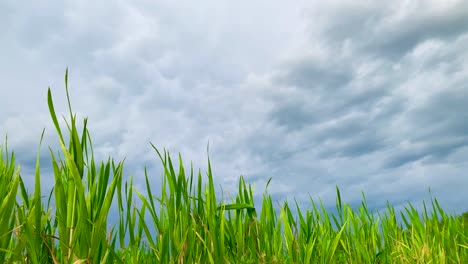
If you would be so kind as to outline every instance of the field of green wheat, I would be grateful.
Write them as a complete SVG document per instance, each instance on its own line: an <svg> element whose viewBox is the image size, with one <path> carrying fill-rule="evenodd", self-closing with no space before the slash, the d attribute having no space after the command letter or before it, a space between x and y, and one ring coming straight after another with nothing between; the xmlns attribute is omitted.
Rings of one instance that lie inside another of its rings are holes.
<svg viewBox="0 0 468 264"><path fill-rule="evenodd" d="M252 187L240 176L235 199L226 201L216 193L209 157L208 162L207 181L200 173L184 167L181 155L177 156L180 166L175 168L170 153L154 148L155 156L163 165L163 175L158 197L149 179L159 177L143 172L146 180L145 189L139 190L134 187L132 178L123 176L124 161L115 161L111 158L103 161L95 160L90 134L87 129L87 118L83 122L83 129L78 132L76 116L72 111L68 90L68 70L64 79L69 109L66 128L60 127L54 106L50 87L47 96L47 103L61 149L50 149L52 164L41 164L37 154L34 190L28 193L21 176L20 165L16 163L14 152L8 149L7 139L0 149L0 263L236 263L468 263L468 214L456 216L446 214L435 199L420 213L410 204L398 213L389 203L385 214L376 214L368 210L365 199L356 211L342 200L337 186L336 213L328 213L321 202L317 203L311 199L309 209L301 210L297 203L284 202L280 207L275 205L266 187L260 207L255 205ZM41 192L41 166L49 166L53 169L54 185L50 193ZM108 220L111 204L118 206L118 219ZM397 222L397 215L404 221Z"/></svg>

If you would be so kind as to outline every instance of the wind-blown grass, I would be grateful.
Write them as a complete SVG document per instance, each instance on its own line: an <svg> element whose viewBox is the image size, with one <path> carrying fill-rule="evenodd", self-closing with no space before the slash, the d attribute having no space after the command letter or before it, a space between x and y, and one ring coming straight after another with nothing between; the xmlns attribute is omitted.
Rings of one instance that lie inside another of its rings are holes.
<svg viewBox="0 0 468 264"><path fill-rule="evenodd" d="M468 263L468 225L462 218L446 215L435 198L431 202L432 208L429 213L424 203L424 213L417 212L411 204L400 212L404 225L397 223L397 214L391 205L387 205L387 214L377 215L367 209L365 197L361 206L355 211L342 200L337 186L337 214L329 214L322 203L317 204L311 198L310 209L302 210L294 203L298 215L294 215L288 201L276 209L266 187L260 212L255 208L253 188L240 177L236 197L228 204L217 197L209 156L208 161L207 182L203 182L201 172L194 174L193 167L186 173L181 155L178 156L179 167L176 173L170 154L165 151L161 152L152 145L163 166L163 175L160 195L156 196L150 183L150 177L145 169L145 190L134 189L132 178L124 182L123 161L115 162L112 158L96 163L86 118L81 133L77 128L77 120L72 111L68 90L68 69L64 77L70 116L65 131L60 127L49 88L47 98L50 113L61 148L56 154L50 149L54 179L54 187L47 197L47 205L43 204L40 183L41 178L38 153L36 164L34 192L31 196L24 186L14 154L8 151L7 142L0 149L0 261L4 263L235 263ZM117 202L118 218L109 230L108 217L112 202Z"/></svg>

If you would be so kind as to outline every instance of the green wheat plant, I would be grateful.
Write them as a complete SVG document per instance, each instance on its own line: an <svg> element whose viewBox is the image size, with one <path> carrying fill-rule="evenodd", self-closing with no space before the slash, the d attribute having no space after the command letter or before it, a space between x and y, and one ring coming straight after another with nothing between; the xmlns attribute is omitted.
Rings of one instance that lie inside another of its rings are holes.
<svg viewBox="0 0 468 264"><path fill-rule="evenodd" d="M15 248L16 242L13 235L17 230L15 226L16 208L15 209L16 197L20 181L19 172L19 167L16 166L14 152L9 155L7 143L6 141L4 147L0 145L0 262L4 262L6 260L7 256L15 253Z"/></svg>
<svg viewBox="0 0 468 264"><path fill-rule="evenodd" d="M336 186L336 213L331 214L320 200L319 204L311 198L308 206L303 210L297 201L274 201L268 192L269 180L261 197L255 196L251 185L241 175L233 197L227 197L215 187L215 180L209 156L206 175L185 167L181 154L177 155L178 166L174 166L174 160L166 150L161 151L152 144L155 156L162 165L162 177L150 175L146 169L142 172L143 188L136 188L133 178L123 174L124 161L115 161L110 157L103 161L96 160L86 117L81 127L72 109L68 89L68 68L64 76L69 114L60 119L56 112L50 88L47 93L47 104L60 148L56 150L49 149L52 173L54 184L51 192L43 194L41 188L40 150L43 142L44 130L40 138L34 177L34 188L31 193L25 184L13 152L9 153L7 141L0 148L0 263L260 263L468 263L468 214L456 216L446 214L436 199L432 199L429 208L423 203L423 212L418 212L411 203L398 213L388 202L385 213L369 211L364 193L361 206L354 208L342 201L340 191ZM254 204L260 200L261 208ZM155 179L161 182L154 186Z"/></svg>

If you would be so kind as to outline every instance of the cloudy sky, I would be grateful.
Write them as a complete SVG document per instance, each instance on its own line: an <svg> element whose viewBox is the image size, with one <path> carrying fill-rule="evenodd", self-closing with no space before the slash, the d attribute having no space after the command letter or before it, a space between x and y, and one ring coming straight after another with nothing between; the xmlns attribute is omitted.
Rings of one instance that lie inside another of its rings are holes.
<svg viewBox="0 0 468 264"><path fill-rule="evenodd" d="M180 152L188 168L191 162L205 174L207 165L207 143L216 185L234 193L240 174L256 187L256 193L260 198L268 178L273 177L268 192L278 201L295 198L303 206L308 206L309 196L321 199L328 208L335 205L335 185L340 188L343 200L353 205L360 204L363 191L371 208L381 209L388 200L395 207L430 199L429 189L447 211L458 213L467 211L468 161L468 1L290 1L286 4L280 1L189 1L30 1L2 0L0 4L0 137L8 136L9 148L14 150L21 163L23 176L33 187L32 174L42 128L46 128L41 168L44 186L51 186L52 181L47 146L58 147L56 135L48 113L46 98L48 85L52 89L57 112L67 114L64 80L65 69L69 67L69 85L73 109L80 119L87 116L96 154L103 159L109 155L117 159L126 158L126 176L133 175L139 187L143 182L143 168L148 166L155 189L160 183L161 169L158 157L149 144L168 149L173 156Z"/></svg>

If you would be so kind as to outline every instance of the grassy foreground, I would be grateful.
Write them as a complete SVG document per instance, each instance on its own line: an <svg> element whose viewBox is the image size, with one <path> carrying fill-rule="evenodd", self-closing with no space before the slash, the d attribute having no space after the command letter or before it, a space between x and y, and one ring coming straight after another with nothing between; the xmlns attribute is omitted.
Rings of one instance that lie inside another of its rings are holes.
<svg viewBox="0 0 468 264"><path fill-rule="evenodd" d="M431 208L418 213L410 203L400 214L403 220L403 225L398 224L395 210L389 204L387 213L377 217L367 209L365 198L359 209L353 211L349 205L341 201L340 193L337 187L336 214L328 214L322 203L317 204L311 199L310 209L301 211L296 203L292 205L286 202L279 208L273 207L273 201L266 190L263 196L261 211L255 210L252 187L240 177L236 198L228 203L216 196L209 158L208 163L207 182L203 182L200 171L195 177L191 167L190 174L184 170L182 158L178 156L180 166L176 172L169 153L159 151L153 146L164 168L160 196L154 196L145 170L146 190L134 189L132 178L123 182L123 162L116 162L110 158L104 161L95 161L86 118L81 133L77 130L76 117L72 111L68 94L68 70L65 76L65 84L70 114L65 131L59 126L50 89L47 97L50 114L56 130L61 149L58 153L50 149L54 179L53 191L44 198L40 188L39 151L37 156L34 193L28 193L23 182L13 152L9 153L6 142L0 149L0 263L287 263L468 263L468 223L461 218L445 214L435 198L431 203ZM110 229L108 222L109 210L113 202L118 204L118 218ZM291 205L297 210L297 217L293 216Z"/></svg>

